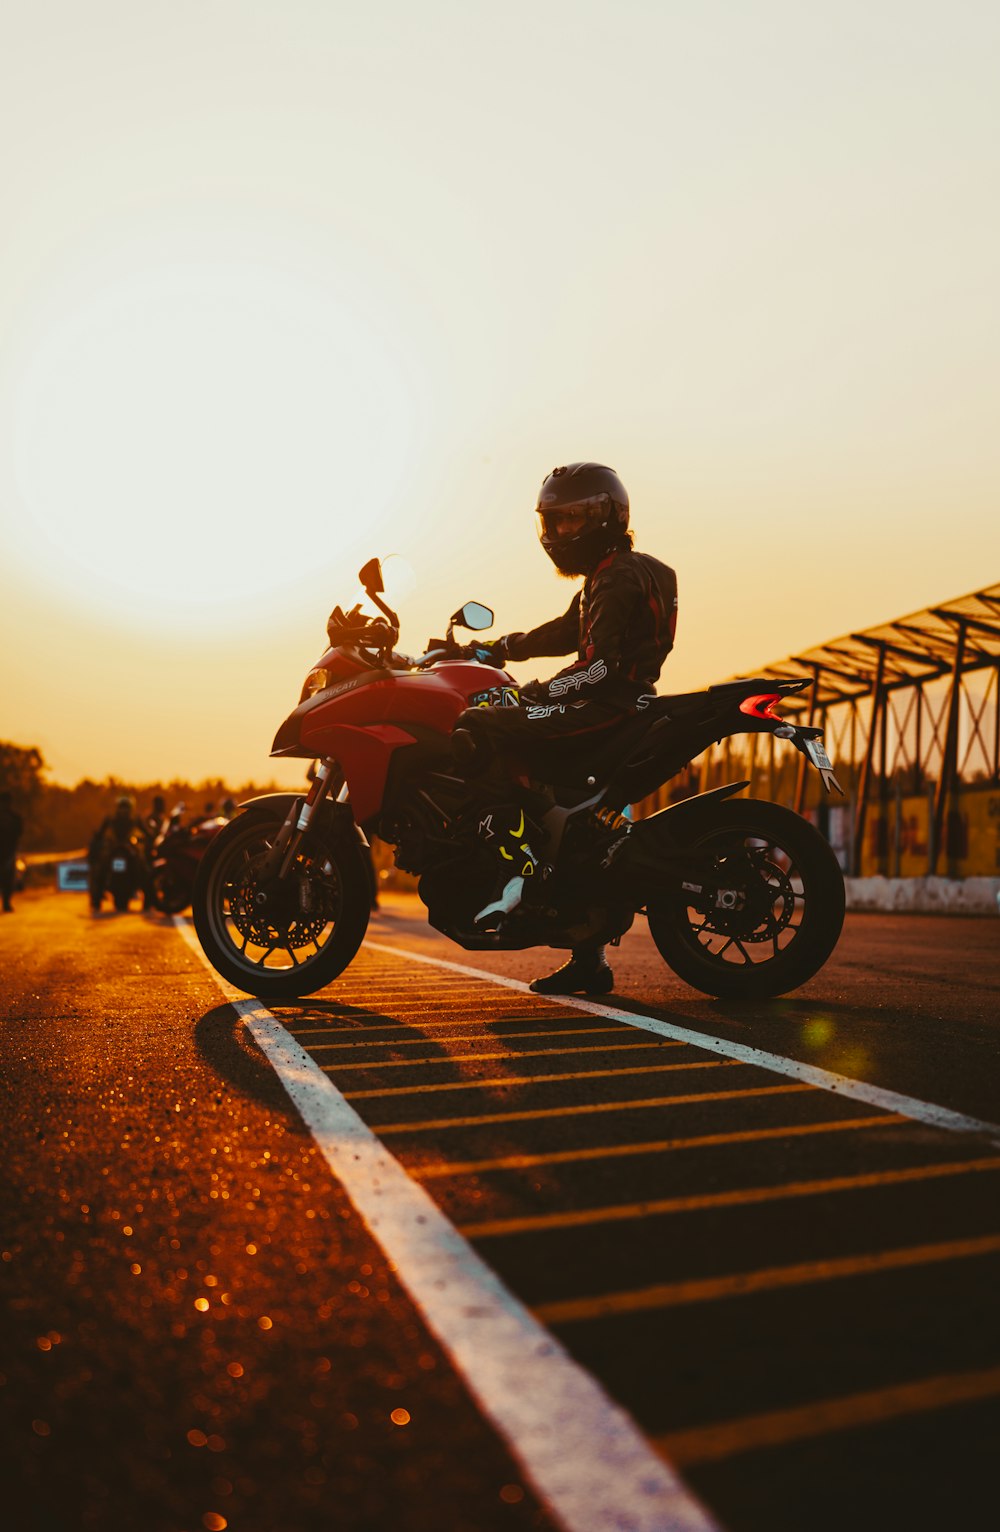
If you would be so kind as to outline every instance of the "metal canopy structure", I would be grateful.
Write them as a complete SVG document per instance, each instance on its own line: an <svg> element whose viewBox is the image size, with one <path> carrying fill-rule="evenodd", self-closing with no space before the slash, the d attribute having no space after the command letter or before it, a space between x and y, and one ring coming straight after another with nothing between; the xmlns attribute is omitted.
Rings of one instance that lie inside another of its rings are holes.
<svg viewBox="0 0 1000 1532"><path fill-rule="evenodd" d="M814 684L800 695L782 700L782 712L823 728L829 750L850 793L853 816L850 863L858 873L870 801L878 801L880 860L888 862L888 798L893 785L897 794L927 792L931 800L928 829L928 871L935 872L942 849L952 857L959 784L984 782L1000 785L1000 583L829 642L758 669L753 674L778 680L809 679ZM773 739L766 769L768 793L802 811L808 786L804 759L776 756ZM707 785L713 774L712 751L705 754L697 775ZM748 774L758 772L754 737L749 744Z"/></svg>
<svg viewBox="0 0 1000 1532"><path fill-rule="evenodd" d="M1000 583L924 610L830 642L762 668L757 673L782 679L813 679L813 692L799 699L799 711L820 710L869 695L877 683L887 691L922 685L942 676L952 676L958 666L963 674L1000 664ZM786 711L791 711L795 703L790 699Z"/></svg>

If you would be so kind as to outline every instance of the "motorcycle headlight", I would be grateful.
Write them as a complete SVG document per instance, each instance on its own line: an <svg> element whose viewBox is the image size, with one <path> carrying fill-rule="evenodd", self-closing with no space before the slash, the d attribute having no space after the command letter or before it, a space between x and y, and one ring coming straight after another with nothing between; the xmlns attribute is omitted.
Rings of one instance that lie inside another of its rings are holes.
<svg viewBox="0 0 1000 1532"><path fill-rule="evenodd" d="M321 667L312 670L307 676L303 687L301 701L326 688L328 684L328 675L327 670Z"/></svg>

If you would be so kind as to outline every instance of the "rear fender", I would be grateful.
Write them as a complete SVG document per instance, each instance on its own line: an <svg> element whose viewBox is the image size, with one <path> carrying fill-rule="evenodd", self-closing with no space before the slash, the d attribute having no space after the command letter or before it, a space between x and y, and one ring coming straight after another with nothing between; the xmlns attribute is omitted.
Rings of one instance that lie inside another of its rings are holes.
<svg viewBox="0 0 1000 1532"><path fill-rule="evenodd" d="M630 839L658 846L664 851L678 850L692 840L720 802L738 793L750 785L746 780L721 786L670 805L651 816L638 821L631 832Z"/></svg>
<svg viewBox="0 0 1000 1532"><path fill-rule="evenodd" d="M324 801L317 813L313 823L319 825L337 840L353 839L365 849L370 844L360 826L355 823L353 812L349 803ZM304 801L304 795L291 793L273 793L259 796L242 802L239 806L239 814L249 809L264 807L272 811L283 823L294 809L297 813Z"/></svg>
<svg viewBox="0 0 1000 1532"><path fill-rule="evenodd" d="M669 806L649 817L638 821L628 834L621 849L622 854L614 857L611 872L614 883L644 901L671 866L676 870L684 861L683 853L712 815L718 804L750 785L745 780L719 787Z"/></svg>

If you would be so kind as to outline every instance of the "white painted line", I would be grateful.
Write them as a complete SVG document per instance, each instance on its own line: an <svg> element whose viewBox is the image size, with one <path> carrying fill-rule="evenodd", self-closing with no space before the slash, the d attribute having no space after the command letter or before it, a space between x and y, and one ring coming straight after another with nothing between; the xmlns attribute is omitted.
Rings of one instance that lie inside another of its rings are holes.
<svg viewBox="0 0 1000 1532"><path fill-rule="evenodd" d="M258 1000L246 999L214 973L186 919L174 917L179 933L207 968L268 1059L339 1182L396 1269L397 1276L488 1419L493 1423L563 1532L720 1532L718 1527L677 1474L656 1453L631 1419L515 1298L357 1114L316 1063Z"/></svg>
<svg viewBox="0 0 1000 1532"><path fill-rule="evenodd" d="M815 1086L820 1089L872 1105L924 1124L953 1132L982 1134L1000 1147L1000 1124L975 1119L951 1110L810 1065L661 1020L581 998L536 996L542 1002L550 999L562 1007L570 1007L675 1040ZM382 943L365 940L366 949L482 979L493 984L531 993L524 981Z"/></svg>

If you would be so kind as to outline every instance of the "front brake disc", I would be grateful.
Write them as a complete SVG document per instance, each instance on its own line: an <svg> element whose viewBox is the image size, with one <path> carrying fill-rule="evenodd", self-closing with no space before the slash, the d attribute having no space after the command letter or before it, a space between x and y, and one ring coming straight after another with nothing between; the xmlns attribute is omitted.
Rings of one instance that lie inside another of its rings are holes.
<svg viewBox="0 0 1000 1532"><path fill-rule="evenodd" d="M257 947L297 949L316 942L333 916L330 907L333 902L330 890L314 885L310 890L315 908L308 913L303 912L299 896L300 878L283 903L289 905L277 917L256 902L261 886L252 872L238 885L228 885L229 918L244 941Z"/></svg>

